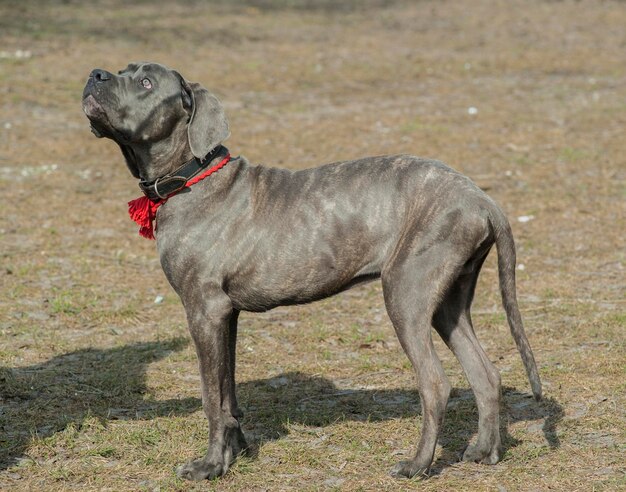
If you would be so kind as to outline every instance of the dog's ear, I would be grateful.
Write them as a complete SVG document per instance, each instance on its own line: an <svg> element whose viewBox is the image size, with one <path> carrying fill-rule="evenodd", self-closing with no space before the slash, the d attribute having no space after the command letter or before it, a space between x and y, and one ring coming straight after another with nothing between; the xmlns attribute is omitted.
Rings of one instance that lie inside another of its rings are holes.
<svg viewBox="0 0 626 492"><path fill-rule="evenodd" d="M188 82L179 75L181 83L183 105L188 111L190 115L188 122L188 141L193 155L198 158L202 158L230 136L228 122L223 107L218 99L200 84Z"/></svg>
<svg viewBox="0 0 626 492"><path fill-rule="evenodd" d="M135 156L130 146L125 145L117 143L119 146L126 161L127 165L132 175L137 179L141 179L141 178Z"/></svg>

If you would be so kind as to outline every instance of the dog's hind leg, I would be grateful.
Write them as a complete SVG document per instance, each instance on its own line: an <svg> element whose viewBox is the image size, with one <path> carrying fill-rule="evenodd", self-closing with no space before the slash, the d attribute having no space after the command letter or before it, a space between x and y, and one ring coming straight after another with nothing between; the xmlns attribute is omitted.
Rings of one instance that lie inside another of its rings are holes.
<svg viewBox="0 0 626 492"><path fill-rule="evenodd" d="M452 210L442 217L421 237L418 231L406 233L381 275L386 307L400 342L416 371L422 410L422 431L416 454L412 460L398 463L391 471L392 475L410 477L420 474L427 474L431 465L439 432L443 421L447 402L451 388L434 348L432 338L433 317L443 298L480 242L485 237L486 221L481 217L467 217L459 210Z"/></svg>
<svg viewBox="0 0 626 492"><path fill-rule="evenodd" d="M474 392L479 413L479 424L477 442L467 448L463 456L463 460L494 464L500 460L501 440L499 426L499 406L501 387L499 372L489 359L475 335L470 314L470 309L479 272L486 255L484 251L478 258L469 262L465 271L452 285L432 320L436 330L458 359Z"/></svg>

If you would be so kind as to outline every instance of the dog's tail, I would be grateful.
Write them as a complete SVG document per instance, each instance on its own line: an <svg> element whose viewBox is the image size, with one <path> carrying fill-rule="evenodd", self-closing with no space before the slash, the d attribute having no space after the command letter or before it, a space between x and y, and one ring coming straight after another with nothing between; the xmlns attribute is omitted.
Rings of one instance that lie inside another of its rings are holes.
<svg viewBox="0 0 626 492"><path fill-rule="evenodd" d="M497 252L500 288L504 307L511 333L519 351L529 379L533 394L536 400L540 400L542 395L542 387L533 353L525 333L517 301L515 278L516 253L514 241L510 225L503 213L499 209L497 214L491 214L491 220L494 230Z"/></svg>

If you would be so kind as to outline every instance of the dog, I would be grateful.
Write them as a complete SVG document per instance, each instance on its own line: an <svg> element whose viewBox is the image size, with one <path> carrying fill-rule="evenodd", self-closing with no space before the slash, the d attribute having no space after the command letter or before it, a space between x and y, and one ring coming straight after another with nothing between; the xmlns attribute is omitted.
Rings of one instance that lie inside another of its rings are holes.
<svg viewBox="0 0 626 492"><path fill-rule="evenodd" d="M252 165L243 157L231 158L222 143L229 137L229 126L220 101L200 84L189 82L176 71L155 63L132 63L116 74L97 68L90 73L81 102L95 136L113 139L119 146L130 171L146 195L140 205L131 205L131 213L147 238L154 235L163 271L182 301L199 362L203 409L209 422L207 455L178 467L179 476L194 480L211 479L225 474L238 455L246 450L247 444L239 422L242 415L235 393L235 353L238 315L241 311L262 312L278 306L307 303L322 299L366 281L381 278L386 309L401 345L416 372L423 417L421 435L414 458L396 464L390 474L401 478L428 474L451 388L432 343L432 327L460 361L476 398L479 414L477 441L465 450L462 460L494 464L500 460L501 440L499 425L500 377L475 335L469 313L480 269L492 246L496 244L500 289L508 323L527 372L534 397L541 399L541 384L533 354L524 331L516 298L515 275L516 252L509 222L495 202L466 177L438 161L403 155L370 157L297 171Z"/></svg>

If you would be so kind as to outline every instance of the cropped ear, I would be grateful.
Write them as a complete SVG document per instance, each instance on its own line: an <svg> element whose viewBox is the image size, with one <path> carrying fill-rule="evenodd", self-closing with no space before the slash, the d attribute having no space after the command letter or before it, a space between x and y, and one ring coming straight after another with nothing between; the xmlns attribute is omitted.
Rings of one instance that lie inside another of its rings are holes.
<svg viewBox="0 0 626 492"><path fill-rule="evenodd" d="M190 83L180 77L183 94L183 104L190 112L190 116L187 129L190 148L194 156L201 159L230 136L228 122L220 101L206 89L197 83Z"/></svg>
<svg viewBox="0 0 626 492"><path fill-rule="evenodd" d="M141 178L135 156L132 150L129 146L118 144L126 161L127 166L133 176L138 179L142 179Z"/></svg>

